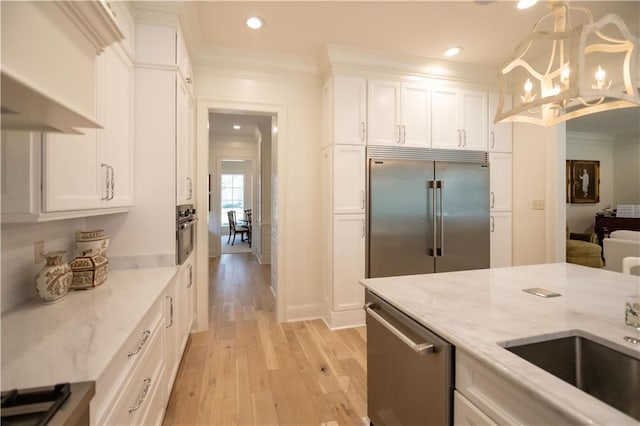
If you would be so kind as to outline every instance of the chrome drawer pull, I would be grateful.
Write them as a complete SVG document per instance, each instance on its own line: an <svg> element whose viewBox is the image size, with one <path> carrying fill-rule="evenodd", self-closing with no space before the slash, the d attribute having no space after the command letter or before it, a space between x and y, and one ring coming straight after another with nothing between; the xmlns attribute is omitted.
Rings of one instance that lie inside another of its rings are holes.
<svg viewBox="0 0 640 426"><path fill-rule="evenodd" d="M138 345L136 349L132 351L129 351L127 355L129 357L131 357L139 353L147 342L151 334L152 333L148 330L144 330L143 332L143 336Z"/></svg>
<svg viewBox="0 0 640 426"><path fill-rule="evenodd" d="M138 410L143 403L146 396L150 388L151 382L151 378L147 377L146 376L143 380L144 384L144 387L135 405L129 408L129 413L133 413L134 411Z"/></svg>
<svg viewBox="0 0 640 426"><path fill-rule="evenodd" d="M424 356L434 352L435 345L427 342L423 343L416 343L404 334L390 323L377 313L373 309L374 304L368 303L363 307L367 313L398 338L420 356Z"/></svg>

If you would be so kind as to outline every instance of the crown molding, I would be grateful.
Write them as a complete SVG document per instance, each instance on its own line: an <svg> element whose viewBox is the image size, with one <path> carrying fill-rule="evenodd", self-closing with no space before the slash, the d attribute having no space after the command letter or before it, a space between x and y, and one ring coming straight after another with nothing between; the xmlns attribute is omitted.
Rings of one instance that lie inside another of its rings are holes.
<svg viewBox="0 0 640 426"><path fill-rule="evenodd" d="M140 1L130 1L130 10L132 15L137 23L150 24L169 26L177 26L179 23L179 15L184 5L184 1L180 0L172 1L148 1L140 0Z"/></svg>
<svg viewBox="0 0 640 426"><path fill-rule="evenodd" d="M394 74L439 80L446 80L486 87L488 89L497 89L497 72L494 67L485 65L477 65L387 52L383 52L341 45L326 44L318 61L324 74L337 73L366 73Z"/></svg>
<svg viewBox="0 0 640 426"><path fill-rule="evenodd" d="M592 133L588 132L570 131L566 131L566 140L568 144L580 144L603 145L612 145L616 142L616 137L608 134Z"/></svg>

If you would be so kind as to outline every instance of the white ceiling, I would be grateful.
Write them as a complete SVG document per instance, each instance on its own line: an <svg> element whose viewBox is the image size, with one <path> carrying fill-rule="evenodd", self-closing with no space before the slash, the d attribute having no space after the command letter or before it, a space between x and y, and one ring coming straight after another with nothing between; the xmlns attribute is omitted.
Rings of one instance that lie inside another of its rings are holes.
<svg viewBox="0 0 640 426"><path fill-rule="evenodd" d="M506 59L523 37L530 32L537 20L550 11L543 2L525 11L517 10L513 1L337 1L185 1L182 13L183 26L190 52L193 57L211 47L254 51L258 54L271 53L317 58L325 44L335 44L387 52L441 59L443 50L451 46L462 46L464 50L460 55L450 60L468 63L496 66ZM570 1L571 6L586 6L593 14L596 20L608 13L616 13L625 20L632 34L640 35L640 1ZM638 129L638 122L629 122L628 117L638 117L627 109L612 114L621 116L614 127L608 125L610 116L598 117L590 116L572 125L580 132L592 127L606 131L626 132ZM258 31L249 30L244 23L248 16L261 16L265 21L265 27Z"/></svg>
<svg viewBox="0 0 640 426"><path fill-rule="evenodd" d="M271 117L263 115L240 114L230 113L209 113L209 130L210 138L223 137L233 137L239 140L250 140L255 141L255 132L257 128L262 132L269 132L271 127ZM233 125L239 125L240 129L234 129Z"/></svg>

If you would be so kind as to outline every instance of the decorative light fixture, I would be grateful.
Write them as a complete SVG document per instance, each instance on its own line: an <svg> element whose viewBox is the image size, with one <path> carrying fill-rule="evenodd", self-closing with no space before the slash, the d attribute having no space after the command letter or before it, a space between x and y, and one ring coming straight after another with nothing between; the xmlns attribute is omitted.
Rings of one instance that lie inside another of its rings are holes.
<svg viewBox="0 0 640 426"><path fill-rule="evenodd" d="M236 130L242 129L241 128L241 126L237 124L235 124L234 126L233 124L233 129Z"/></svg>
<svg viewBox="0 0 640 426"><path fill-rule="evenodd" d="M568 8L566 1L550 1L549 6L553 11L537 21L532 33L521 42L512 55L499 69L500 93L495 122L519 121L548 127L566 120L607 110L640 106L640 97L638 91L638 41L629 31L620 17L610 13L595 23L589 10L584 8ZM585 22L575 27L570 26L570 15L580 14ZM553 16L553 28L549 30L544 27L550 20Z"/></svg>
<svg viewBox="0 0 640 426"><path fill-rule="evenodd" d="M264 25L264 21L259 17L255 16L251 17L249 17L246 21L247 28L248 27L252 29L260 29Z"/></svg>

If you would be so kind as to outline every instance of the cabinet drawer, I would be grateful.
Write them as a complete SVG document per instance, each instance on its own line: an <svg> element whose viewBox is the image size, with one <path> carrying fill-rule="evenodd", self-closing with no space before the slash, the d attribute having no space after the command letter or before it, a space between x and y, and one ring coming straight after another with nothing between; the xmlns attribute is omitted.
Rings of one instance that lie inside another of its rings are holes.
<svg viewBox="0 0 640 426"><path fill-rule="evenodd" d="M457 391L454 391L454 426L476 426L474 425L490 426L497 425L493 421Z"/></svg>
<svg viewBox="0 0 640 426"><path fill-rule="evenodd" d="M498 373L461 350L456 350L456 391L461 394L480 411L497 424L523 425L562 424L570 424L574 422L533 394L514 383L498 375Z"/></svg>
<svg viewBox="0 0 640 426"><path fill-rule="evenodd" d="M163 356L163 339L161 333L155 333L136 368L131 371L115 403L114 407L107 415L103 424L123 426L141 423L145 416L158 391L162 394L162 381L164 369Z"/></svg>
<svg viewBox="0 0 640 426"><path fill-rule="evenodd" d="M117 353L96 383L96 394L91 403L92 418L95 423L102 424L107 412L111 412L115 402L122 393L126 382L134 370L139 365L147 352L158 337L162 337L163 330L162 319L164 297L155 302Z"/></svg>

